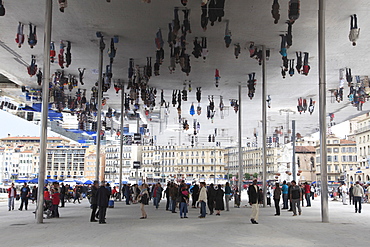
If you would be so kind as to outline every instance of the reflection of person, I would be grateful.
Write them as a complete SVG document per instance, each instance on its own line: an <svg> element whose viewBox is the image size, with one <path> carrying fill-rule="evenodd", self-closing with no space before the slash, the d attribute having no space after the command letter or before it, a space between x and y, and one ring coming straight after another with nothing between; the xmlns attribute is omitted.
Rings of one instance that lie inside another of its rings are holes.
<svg viewBox="0 0 370 247"><path fill-rule="evenodd" d="M271 13L274 20L274 23L277 24L280 18L279 9L280 8L278 0L274 0L272 7Z"/></svg>
<svg viewBox="0 0 370 247"><path fill-rule="evenodd" d="M259 192L256 179L254 179L253 182L253 184L248 187L249 204L252 206L251 220L252 224L258 224L259 210L258 201L259 203Z"/></svg>
<svg viewBox="0 0 370 247"><path fill-rule="evenodd" d="M352 15L351 14L350 31L349 36L349 40L351 41L353 46L356 46L357 39L359 38L360 28L358 28L357 22L357 18L356 14Z"/></svg>
<svg viewBox="0 0 370 247"><path fill-rule="evenodd" d="M29 30L28 43L32 49L37 43L36 28L36 26L33 26L30 22L29 26Z"/></svg>
<svg viewBox="0 0 370 247"><path fill-rule="evenodd" d="M10 188L7 189L8 195L8 207L9 211L14 210L14 199L16 196L16 188L14 187L14 183L12 183Z"/></svg>
<svg viewBox="0 0 370 247"><path fill-rule="evenodd" d="M20 22L19 22L17 30L17 32L15 40L18 45L19 48L21 48L21 47L24 42L24 34L23 32L24 24L23 24Z"/></svg>

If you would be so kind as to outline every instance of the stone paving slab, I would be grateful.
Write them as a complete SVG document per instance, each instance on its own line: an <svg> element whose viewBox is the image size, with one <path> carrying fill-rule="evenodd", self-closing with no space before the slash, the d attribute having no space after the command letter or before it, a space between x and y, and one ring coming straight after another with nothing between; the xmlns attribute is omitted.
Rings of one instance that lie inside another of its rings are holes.
<svg viewBox="0 0 370 247"><path fill-rule="evenodd" d="M316 198L310 208L304 207L301 216L292 217L292 213L285 210L281 212L281 216L274 216L274 207L260 208L260 217L258 225L252 225L248 219L251 212L251 207L230 208L230 212L222 211L221 216L209 215L204 219L198 219L199 209L189 208L189 219L180 219L178 212L174 214L169 211L165 211L165 200L161 201L158 211L152 205L146 206L148 219L140 221L141 212L138 204L127 205L123 202L115 202L115 208L107 210L107 224L103 225L89 222L90 208L87 200L83 200L81 204L66 203L66 207L59 210L61 217L57 219L45 219L43 224L36 224L34 214L35 204L30 204L28 212L15 210L9 212L5 202L0 202L0 218L1 246L11 246L20 245L40 247L45 246L183 246L295 246L354 246L352 245L364 246L369 243L367 233L369 226L370 206L366 203L361 214L354 213L354 205L343 205L339 202L329 201L330 223L321 223L320 199ZM16 208L20 205L17 201Z"/></svg>

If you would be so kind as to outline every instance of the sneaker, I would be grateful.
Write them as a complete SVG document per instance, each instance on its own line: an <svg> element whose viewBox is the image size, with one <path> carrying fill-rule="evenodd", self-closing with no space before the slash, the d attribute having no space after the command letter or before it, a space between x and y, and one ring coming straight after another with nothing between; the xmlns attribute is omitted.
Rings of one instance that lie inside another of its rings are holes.
<svg viewBox="0 0 370 247"><path fill-rule="evenodd" d="M184 218L189 218L186 216L184 216Z"/></svg>
<svg viewBox="0 0 370 247"><path fill-rule="evenodd" d="M301 212L299 212L299 215L301 215Z"/></svg>
<svg viewBox="0 0 370 247"><path fill-rule="evenodd" d="M293 214L293 216L297 216L297 214Z"/></svg>

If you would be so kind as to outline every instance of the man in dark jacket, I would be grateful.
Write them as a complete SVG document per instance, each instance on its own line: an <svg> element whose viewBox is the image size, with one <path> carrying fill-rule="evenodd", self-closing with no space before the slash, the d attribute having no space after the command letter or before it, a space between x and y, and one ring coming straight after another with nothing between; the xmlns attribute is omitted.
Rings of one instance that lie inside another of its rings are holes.
<svg viewBox="0 0 370 247"><path fill-rule="evenodd" d="M258 224L257 219L258 221L259 211L259 207L258 202L259 204L259 200L258 196L259 196L258 190L257 181L255 178L253 181L253 184L248 187L249 204L252 206L252 210L251 219L252 224Z"/></svg>
<svg viewBox="0 0 370 247"><path fill-rule="evenodd" d="M94 181L94 183L91 189L91 193L90 202L92 210L90 220L90 222L96 222L95 216L97 209L97 197L98 185L98 181Z"/></svg>
<svg viewBox="0 0 370 247"><path fill-rule="evenodd" d="M176 184L172 183L171 184L170 188L169 193L171 200L171 209L172 213L176 213L176 206L177 202L176 201L178 194L178 190Z"/></svg>
<svg viewBox="0 0 370 247"><path fill-rule="evenodd" d="M29 209L28 208L28 200L30 196L30 190L27 184L28 183L24 183L24 185L21 189L20 192L21 204L19 210L22 211L23 207L24 204L25 206L25 210Z"/></svg>
<svg viewBox="0 0 370 247"><path fill-rule="evenodd" d="M66 188L64 184L65 183L61 183L60 194L61 207L65 207L65 198L64 200L66 193Z"/></svg>
<svg viewBox="0 0 370 247"><path fill-rule="evenodd" d="M199 196L199 186L196 184L195 183L192 189L191 188L192 198L192 207L195 208L196 208L196 204L198 200Z"/></svg>
<svg viewBox="0 0 370 247"><path fill-rule="evenodd" d="M110 191L105 187L105 183L104 180L101 184L100 188L97 191L97 206L99 206L99 224L104 224L106 223L105 219L106 215L106 209L107 209L110 196Z"/></svg>
<svg viewBox="0 0 370 247"><path fill-rule="evenodd" d="M209 186L208 191L207 189L207 194L208 202L207 202L209 210L210 210L210 215L212 215L214 211L214 204L216 197L216 190L214 189L214 185L212 182Z"/></svg>

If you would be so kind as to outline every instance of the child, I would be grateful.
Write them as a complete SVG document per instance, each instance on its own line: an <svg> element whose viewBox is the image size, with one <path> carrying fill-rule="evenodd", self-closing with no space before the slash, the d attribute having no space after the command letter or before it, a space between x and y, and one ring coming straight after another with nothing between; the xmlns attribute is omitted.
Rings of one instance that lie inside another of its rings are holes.
<svg viewBox="0 0 370 247"><path fill-rule="evenodd" d="M187 191L185 186L183 187L182 188L181 194L180 211L180 218L188 218L186 215L188 211L187 207L189 199L189 192ZM183 216L184 214L184 217Z"/></svg>
<svg viewBox="0 0 370 247"><path fill-rule="evenodd" d="M52 188L52 196L51 194L52 200L52 217L57 218L59 218L58 206L60 202L60 193L58 192L58 188Z"/></svg>

